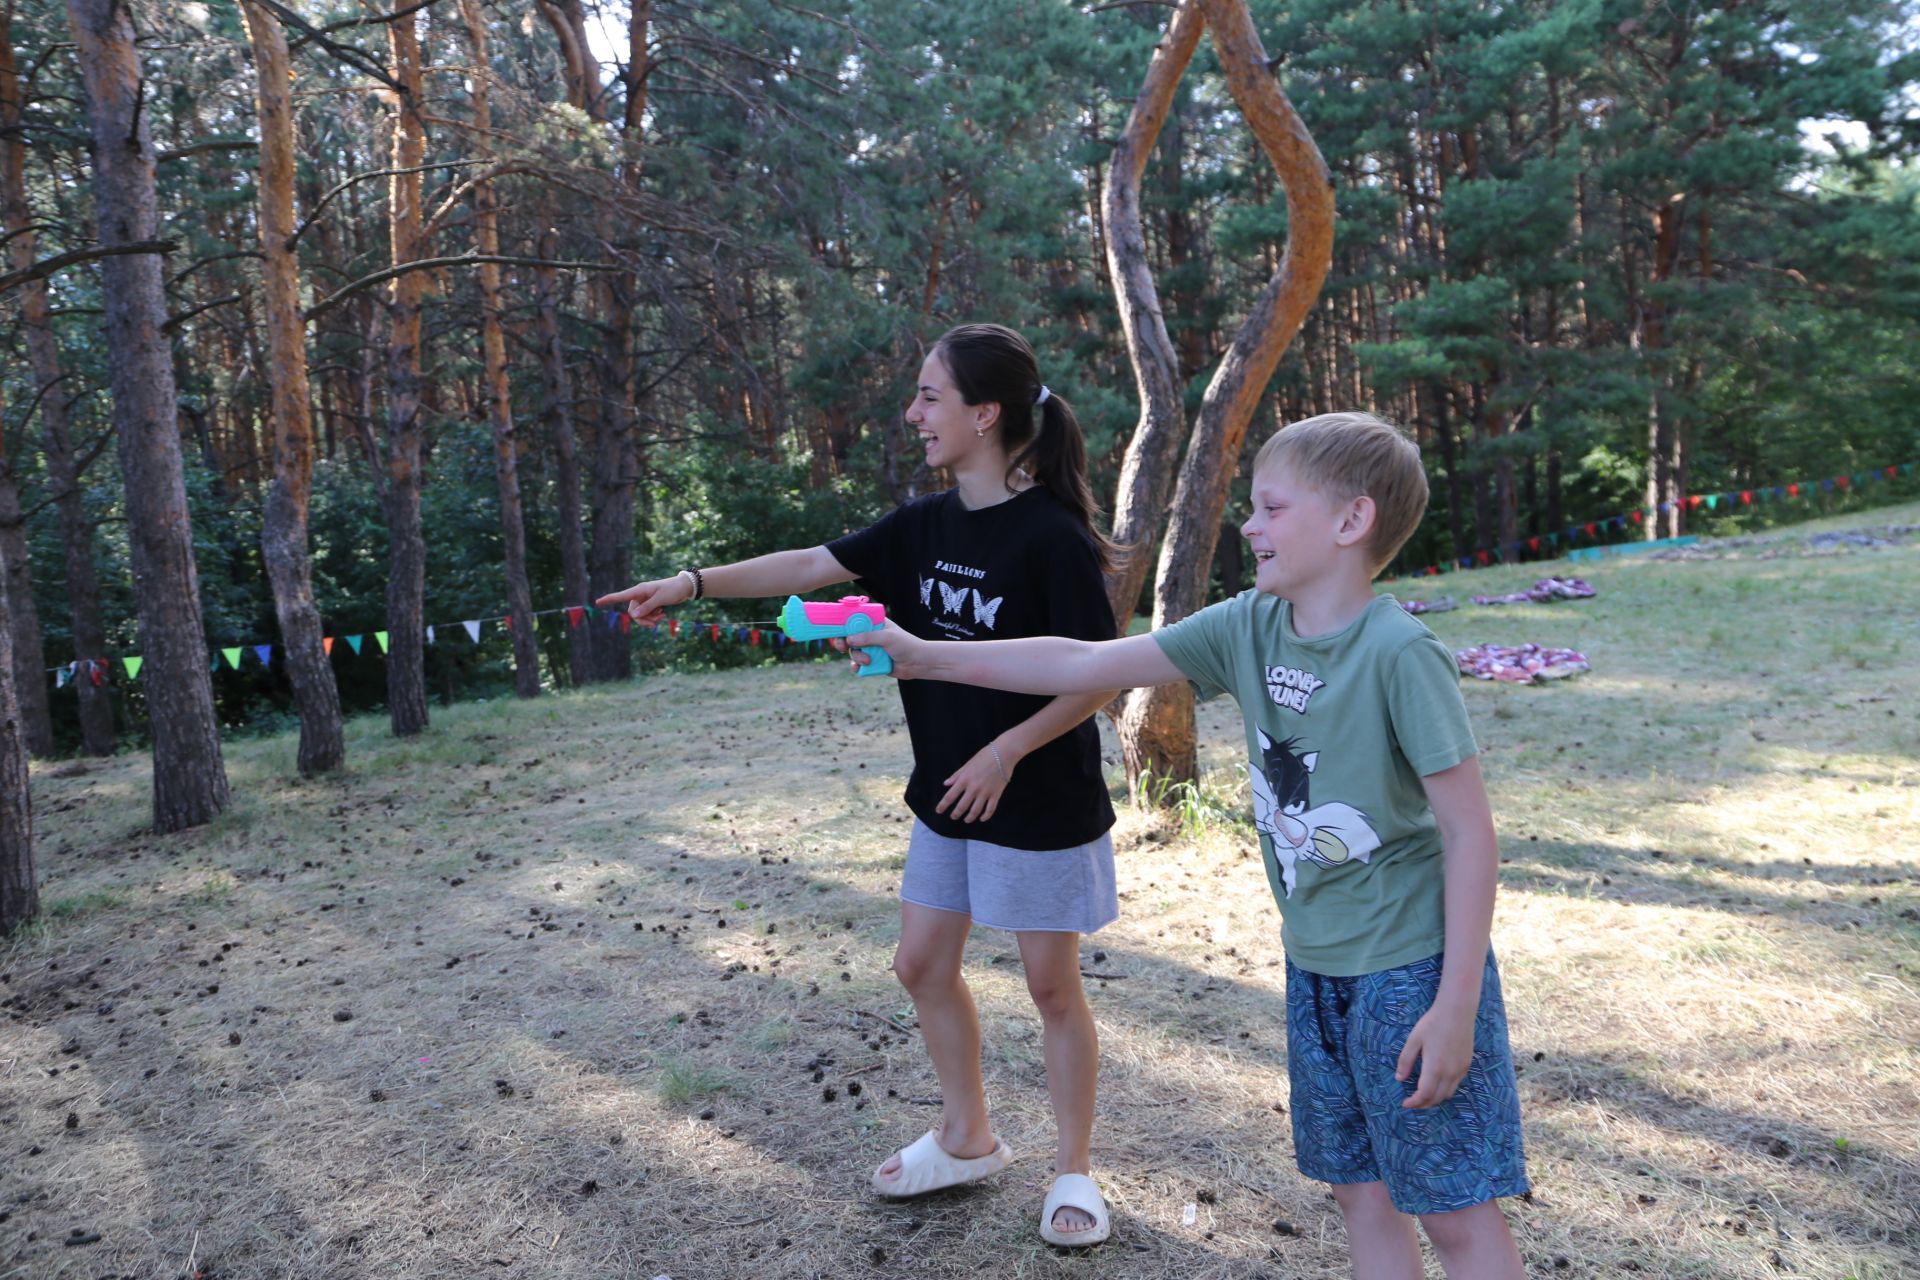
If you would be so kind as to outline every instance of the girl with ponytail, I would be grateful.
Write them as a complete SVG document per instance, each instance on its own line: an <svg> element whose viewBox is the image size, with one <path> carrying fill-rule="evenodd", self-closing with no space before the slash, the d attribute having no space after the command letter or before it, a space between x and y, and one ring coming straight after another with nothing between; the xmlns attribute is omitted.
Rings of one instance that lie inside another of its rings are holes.
<svg viewBox="0 0 1920 1280"><path fill-rule="evenodd" d="M1111 694L1040 698L931 682L900 682L899 687L915 758L904 799L915 817L901 887L901 933L892 968L911 995L942 1091L942 1123L883 1162L871 1179L877 1194L901 1198L982 1179L1004 1168L1014 1156L988 1123L978 1017L960 965L973 922L1014 933L1043 1027L1048 1086L1057 1126L1056 1177L1041 1214L1042 1238L1068 1247L1096 1244L1109 1235L1109 1213L1089 1172L1098 1054L1097 1032L1079 977L1080 938L1118 918L1109 801L1093 714ZM975 324L949 330L925 357L906 419L921 439L927 466L948 470L954 487L906 503L870 527L825 544L646 582L598 601L624 605L642 626L658 622L667 608L697 597L802 595L852 578L911 634L969 641L1051 635L1102 641L1115 635L1103 579L1117 552L1097 526L1082 432L1068 402L1042 382L1031 346L1004 325Z"/></svg>

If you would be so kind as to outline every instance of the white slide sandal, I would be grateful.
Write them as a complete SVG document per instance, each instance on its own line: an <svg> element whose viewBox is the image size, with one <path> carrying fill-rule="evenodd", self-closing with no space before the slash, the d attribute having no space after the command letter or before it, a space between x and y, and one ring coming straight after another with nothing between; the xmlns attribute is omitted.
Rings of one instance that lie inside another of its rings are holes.
<svg viewBox="0 0 1920 1280"><path fill-rule="evenodd" d="M1002 1170L1012 1163L1014 1157L1004 1140L998 1140L995 1150L980 1158L956 1158L939 1145L935 1131L931 1130L897 1153L901 1162L900 1170L891 1178L883 1177L876 1168L871 1185L877 1194L890 1198L907 1198L946 1188L978 1181Z"/></svg>
<svg viewBox="0 0 1920 1280"><path fill-rule="evenodd" d="M1044 1203L1041 1221L1041 1236L1047 1243L1068 1247L1082 1247L1101 1243L1109 1238L1111 1228L1109 1212L1096 1184L1090 1176L1068 1172L1056 1178ZM1095 1220L1093 1225L1085 1230L1068 1232L1058 1231L1053 1224L1057 1211L1063 1207L1077 1209Z"/></svg>

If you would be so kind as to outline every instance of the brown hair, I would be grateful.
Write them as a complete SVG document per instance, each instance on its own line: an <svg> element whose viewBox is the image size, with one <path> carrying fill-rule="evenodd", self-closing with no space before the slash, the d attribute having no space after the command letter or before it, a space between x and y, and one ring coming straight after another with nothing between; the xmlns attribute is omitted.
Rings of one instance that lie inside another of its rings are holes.
<svg viewBox="0 0 1920 1280"><path fill-rule="evenodd" d="M1051 388L1044 403L1036 405L1042 386L1033 349L1018 332L998 324L968 324L949 329L934 346L965 404L998 403L1000 439L1009 461L1009 479L1014 469L1023 469L1040 481L1077 517L1093 543L1103 571L1111 571L1120 551L1097 526L1098 508L1088 478L1088 466L1083 432L1069 403Z"/></svg>
<svg viewBox="0 0 1920 1280"><path fill-rule="evenodd" d="M1277 432L1260 448L1253 467L1256 474L1270 466L1284 464L1303 482L1342 503L1363 495L1373 500L1376 522L1367 542L1371 570L1376 573L1386 566L1417 528L1429 502L1429 486L1418 446L1402 429L1368 412L1348 411L1320 415L1290 424Z"/></svg>

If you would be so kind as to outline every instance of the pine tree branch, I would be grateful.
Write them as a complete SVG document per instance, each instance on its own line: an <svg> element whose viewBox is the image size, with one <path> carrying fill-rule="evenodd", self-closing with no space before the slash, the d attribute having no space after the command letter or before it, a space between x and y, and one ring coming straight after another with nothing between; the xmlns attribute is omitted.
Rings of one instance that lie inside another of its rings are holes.
<svg viewBox="0 0 1920 1280"><path fill-rule="evenodd" d="M590 262L555 260L507 255L464 254L416 260L396 265L364 276L329 295L306 310L304 319L313 321L352 295L372 286L414 271L441 267L488 264L515 265L614 272L622 270L619 266Z"/></svg>
<svg viewBox="0 0 1920 1280"><path fill-rule="evenodd" d="M179 248L177 240L148 240L115 246L98 246L72 251L41 260L26 267L0 275L0 294L4 294L27 283L48 277L67 267L102 258L139 254L167 254Z"/></svg>

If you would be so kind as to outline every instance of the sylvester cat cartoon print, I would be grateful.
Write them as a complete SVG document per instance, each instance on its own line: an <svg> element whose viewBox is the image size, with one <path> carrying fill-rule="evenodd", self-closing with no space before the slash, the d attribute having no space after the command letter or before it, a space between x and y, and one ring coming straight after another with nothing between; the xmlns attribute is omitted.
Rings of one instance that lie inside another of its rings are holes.
<svg viewBox="0 0 1920 1280"><path fill-rule="evenodd" d="M1281 869L1286 896L1291 897L1297 881L1297 864L1301 858L1333 868L1353 861L1367 863L1382 843L1366 814L1343 801L1312 807L1309 800L1310 778L1318 765L1319 751L1299 752L1300 740L1289 738L1276 744L1262 731L1257 731L1263 755L1261 767L1251 771L1256 830L1268 836Z"/></svg>

